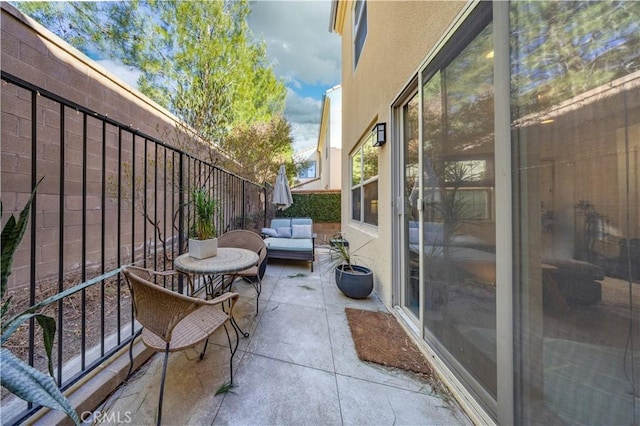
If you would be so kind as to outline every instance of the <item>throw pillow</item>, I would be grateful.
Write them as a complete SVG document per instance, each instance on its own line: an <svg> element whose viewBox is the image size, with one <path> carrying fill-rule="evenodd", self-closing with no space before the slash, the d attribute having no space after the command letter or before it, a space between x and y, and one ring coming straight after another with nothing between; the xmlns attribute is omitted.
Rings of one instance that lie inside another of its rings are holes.
<svg viewBox="0 0 640 426"><path fill-rule="evenodd" d="M261 233L267 236L272 237L277 237L278 235L276 230L271 228L262 228Z"/></svg>
<svg viewBox="0 0 640 426"><path fill-rule="evenodd" d="M312 238L312 232L311 230L312 226L310 225L292 225L292 235L291 237L295 239L299 239Z"/></svg>
<svg viewBox="0 0 640 426"><path fill-rule="evenodd" d="M419 229L417 228L409 228L409 243L412 244L419 244Z"/></svg>
<svg viewBox="0 0 640 426"><path fill-rule="evenodd" d="M277 233L277 237L282 238L291 238L292 234L292 230L291 227L278 227L280 228L276 228Z"/></svg>

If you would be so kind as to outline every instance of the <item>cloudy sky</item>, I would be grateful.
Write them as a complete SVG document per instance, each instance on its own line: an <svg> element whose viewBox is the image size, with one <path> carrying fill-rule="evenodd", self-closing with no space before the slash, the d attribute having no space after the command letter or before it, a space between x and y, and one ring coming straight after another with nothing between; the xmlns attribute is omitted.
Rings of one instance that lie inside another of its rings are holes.
<svg viewBox="0 0 640 426"><path fill-rule="evenodd" d="M316 146L319 130L320 113L322 98L326 90L340 83L341 75L340 38L337 34L329 32L330 10L331 0L255 0L250 3L252 10L248 20L248 24L257 38L265 41L267 46L267 56L272 62L276 76L284 81L287 87L285 114L291 124L295 152L299 152ZM95 55L88 55L135 88L140 72L115 62L109 59L102 59Z"/></svg>
<svg viewBox="0 0 640 426"><path fill-rule="evenodd" d="M294 0L288 1L258 0L251 3L252 11L248 21L249 25L257 37L265 40L267 47L267 55L273 62L275 74L283 79L287 87L286 109L285 113L292 126L295 151L316 147L319 129L321 101L326 90L340 83L341 75L340 52L340 38L337 34L329 32L330 0Z"/></svg>

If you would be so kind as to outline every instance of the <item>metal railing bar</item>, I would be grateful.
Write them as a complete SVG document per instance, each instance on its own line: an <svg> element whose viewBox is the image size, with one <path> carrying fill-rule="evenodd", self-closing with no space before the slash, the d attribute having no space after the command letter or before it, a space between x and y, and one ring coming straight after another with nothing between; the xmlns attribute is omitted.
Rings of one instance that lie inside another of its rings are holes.
<svg viewBox="0 0 640 426"><path fill-rule="evenodd" d="M31 223L30 278L30 292L29 294L30 304L35 303L35 284L36 252L35 248L36 236L36 210L37 194L32 201L31 214ZM31 92L32 106L31 110L32 124L32 148L31 153L32 157L31 168L31 188L35 187L37 175L37 152L36 147L37 143L37 96L36 92ZM32 317L29 322L29 365L33 367L34 363L35 322Z"/></svg>
<svg viewBox="0 0 640 426"><path fill-rule="evenodd" d="M122 177L122 129L118 126L118 154L117 187L117 230L116 234L117 241L116 245L117 249L117 264L119 268L121 265L121 223ZM116 343L121 344L121 282L119 278L117 285L117 301L116 310L117 320L116 318L118 338Z"/></svg>
<svg viewBox="0 0 640 426"><path fill-rule="evenodd" d="M183 226L184 218L184 194L183 187L184 189L183 170L183 155L181 152L179 155L178 175L179 186L178 201L180 208L178 212L179 217L178 220L178 253L181 252L182 248L184 244ZM179 276L179 287L182 291L184 282L183 281L183 276ZM175 257L175 253L173 253L174 259Z"/></svg>
<svg viewBox="0 0 640 426"><path fill-rule="evenodd" d="M136 188L136 137L134 134L132 137L132 155L131 166L131 262L135 264L135 216Z"/></svg>
<svg viewBox="0 0 640 426"><path fill-rule="evenodd" d="M102 142L101 187L101 270L101 274L105 274L106 258L105 252L106 250L106 155L106 129L107 123L102 120ZM106 331L105 326L105 283L103 279L101 285L100 298L101 302L100 317L100 324L101 358L104 358L105 354L105 335Z"/></svg>
<svg viewBox="0 0 640 426"><path fill-rule="evenodd" d="M59 198L59 254L58 277L58 292L64 291L64 231L65 221L64 208L65 210L64 202L65 190L64 186L65 180L65 164L66 160L65 155L65 106L59 103L60 107L59 111L60 117L60 133L59 137L60 149L60 163L59 180L60 178L59 189L60 193ZM63 303L61 299L58 303L58 320L57 335L58 339L57 354L57 365L58 373L62 371L63 349L63 318ZM57 377L57 384L61 387L62 381L61 372Z"/></svg>
<svg viewBox="0 0 640 426"><path fill-rule="evenodd" d="M144 256L143 263L143 267L147 268L147 230L148 226L147 219L147 195L148 187L147 189L148 173L148 163L147 159L148 151L148 139L146 138L144 139L143 162L143 176L144 174L143 183L143 209L144 213L143 232L143 252Z"/></svg>
<svg viewBox="0 0 640 426"><path fill-rule="evenodd" d="M84 283L86 279L86 260L87 242L86 244L87 235L86 231L87 225L87 141L87 115L83 113L83 119L82 142L83 146L82 165L82 213L81 258L81 279ZM86 290L83 289L81 296L82 303L81 304L81 369L84 370L86 362Z"/></svg>
<svg viewBox="0 0 640 426"><path fill-rule="evenodd" d="M154 194L158 193L158 146L156 143L154 153ZM154 231L154 245L156 256L154 256L154 270L158 269L157 255L158 239L158 233L156 228ZM154 220L155 226L158 226L158 203L157 196L154 196Z"/></svg>

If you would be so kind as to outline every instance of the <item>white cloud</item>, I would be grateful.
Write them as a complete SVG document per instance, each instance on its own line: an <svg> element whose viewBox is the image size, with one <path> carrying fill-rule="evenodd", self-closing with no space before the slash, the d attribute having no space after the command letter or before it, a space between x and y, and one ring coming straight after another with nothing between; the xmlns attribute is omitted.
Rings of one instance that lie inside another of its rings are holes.
<svg viewBox="0 0 640 426"><path fill-rule="evenodd" d="M292 127L292 135L294 143L294 151L298 152L302 149L317 145L321 108L321 100L314 99L310 97L301 97L294 91L288 88L286 100L285 114Z"/></svg>
<svg viewBox="0 0 640 426"><path fill-rule="evenodd" d="M295 153L307 150L307 149L316 147L317 143L319 127L319 123L314 124L310 123L305 124L297 123L291 123L292 129L291 133L294 140L293 148Z"/></svg>
<svg viewBox="0 0 640 426"><path fill-rule="evenodd" d="M256 37L266 42L268 58L272 61L276 75L284 80L288 87L286 101L285 114L292 127L292 135L296 152L316 146L319 129L322 89L318 90L319 86L331 87L340 82L341 76L341 61L340 36L329 32L330 9L331 5L330 0L315 1L305 0L288 1L258 0L251 3L252 12L247 20ZM299 93L313 93L314 97L304 96Z"/></svg>
<svg viewBox="0 0 640 426"><path fill-rule="evenodd" d="M110 59L99 59L94 61L95 62L128 85L132 88L137 89L137 81L141 73L139 70Z"/></svg>
<svg viewBox="0 0 640 426"><path fill-rule="evenodd" d="M287 91L285 111L286 115L292 120L298 123L318 123L320 119L321 101L310 97L301 97L296 92L289 88Z"/></svg>
<svg viewBox="0 0 640 426"><path fill-rule="evenodd" d="M277 75L287 80L300 81L306 84L333 86L340 81L340 66L341 56L339 35L329 32L330 0L316 1L278 1L262 0L251 3L252 11L248 21L256 37L265 39L267 46L267 54L272 59L278 59L273 68Z"/></svg>

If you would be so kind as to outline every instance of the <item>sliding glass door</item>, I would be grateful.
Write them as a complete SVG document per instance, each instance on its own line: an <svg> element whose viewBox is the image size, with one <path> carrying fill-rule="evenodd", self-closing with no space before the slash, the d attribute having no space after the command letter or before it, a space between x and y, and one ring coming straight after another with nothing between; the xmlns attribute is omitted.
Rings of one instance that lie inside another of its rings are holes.
<svg viewBox="0 0 640 426"><path fill-rule="evenodd" d="M400 307L417 327L417 332L489 415L506 424L638 424L640 416L640 132L640 2L592 2L516 1L510 3L484 2L474 4L437 52L433 52L396 110L402 144L398 160L399 194L398 227L401 263Z"/></svg>
<svg viewBox="0 0 640 426"><path fill-rule="evenodd" d="M403 149L403 170L404 212L401 221L404 245L403 249L404 259L404 270L403 307L412 315L414 322L418 322L420 311L420 260L418 248L419 214L418 203L420 199L419 184L419 147L420 143L419 134L419 103L417 94L415 94L401 107L401 113Z"/></svg>

